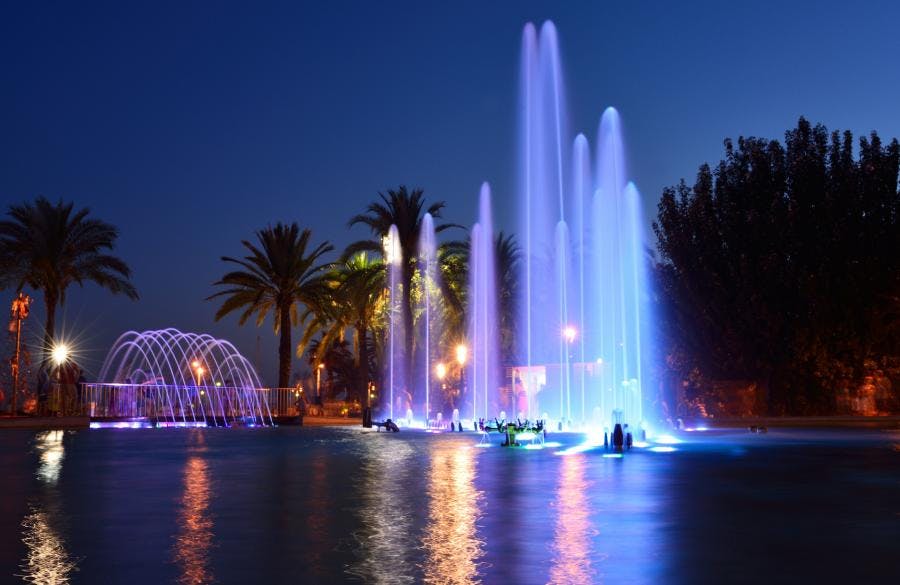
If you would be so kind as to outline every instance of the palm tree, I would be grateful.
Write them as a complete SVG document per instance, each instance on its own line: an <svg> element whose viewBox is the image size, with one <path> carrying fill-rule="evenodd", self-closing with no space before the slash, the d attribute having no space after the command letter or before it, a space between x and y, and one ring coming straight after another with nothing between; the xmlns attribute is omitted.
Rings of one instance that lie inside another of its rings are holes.
<svg viewBox="0 0 900 585"><path fill-rule="evenodd" d="M76 211L73 203L52 202L40 196L33 202L10 206L7 213L9 218L0 222L0 288L14 286L18 292L26 285L43 293L46 315L44 342L45 352L54 344L56 309L64 304L68 287L74 283L92 282L116 294L123 294L135 301L139 296L129 280L131 271L127 264L119 258L107 253L113 249L119 234L117 228L106 222L88 217L90 211L87 207Z"/></svg>
<svg viewBox="0 0 900 585"><path fill-rule="evenodd" d="M503 362L508 363L515 359L516 317L516 302L518 291L518 266L521 256L521 252L513 234L505 234L501 231L495 236L495 260L496 280L498 288L498 306L501 340L500 344Z"/></svg>
<svg viewBox="0 0 900 585"><path fill-rule="evenodd" d="M302 354L315 335L320 331L324 334L317 345L318 351L331 347L335 341L342 341L348 328L354 329L354 343L357 391L363 404L367 403L368 384L370 380L371 346L369 336L377 328L384 308L385 292L385 265L380 259L372 258L365 252L358 252L328 274L328 285L313 308L314 318L309 323L298 347L298 356ZM321 362L323 357L316 354L316 361Z"/></svg>
<svg viewBox="0 0 900 585"><path fill-rule="evenodd" d="M414 341L413 314L411 291L418 245L424 214L428 213L435 219L441 218L441 212L446 204L442 201L436 202L425 208L423 189L417 189L410 191L403 185L396 190L389 190L385 193L378 193L380 200L370 204L365 213L354 216L349 222L350 227L360 224L368 227L374 239L358 241L348 246L344 253L345 258L361 251L368 251L383 254L383 240L387 235L392 224L397 227L402 258L402 296L401 309L404 328L407 355L411 355ZM413 360L407 359L407 370L404 374L408 388L410 385L412 372L411 368ZM442 224L435 227L435 232L439 233L457 226L453 224Z"/></svg>
<svg viewBox="0 0 900 585"><path fill-rule="evenodd" d="M290 380L292 351L291 328L305 319L298 316L298 304L312 305L321 294L325 266L317 264L323 256L334 248L326 241L307 253L312 231L305 229L301 232L297 224L285 225L279 222L274 228L269 227L256 232L259 246L243 239L242 244L251 253L242 259L222 257L224 262L238 265L241 269L227 273L213 285L228 287L206 298L226 297L215 316L216 321L237 310L242 310L238 324L243 325L256 312L256 326L261 326L271 311L273 317L275 334L280 334L279 353L278 387L287 387Z"/></svg>

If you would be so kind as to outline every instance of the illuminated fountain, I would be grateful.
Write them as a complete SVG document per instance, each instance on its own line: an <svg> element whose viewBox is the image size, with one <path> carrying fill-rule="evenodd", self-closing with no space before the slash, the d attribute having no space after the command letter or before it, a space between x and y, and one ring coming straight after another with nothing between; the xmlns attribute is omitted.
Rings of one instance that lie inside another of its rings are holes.
<svg viewBox="0 0 900 585"><path fill-rule="evenodd" d="M271 425L273 421L268 402L268 391L264 389L253 366L231 343L206 334L186 333L170 328L143 332L129 331L119 337L109 352L100 371L97 384L87 384L84 399L91 416L95 418L148 418L160 425L224 425L236 422Z"/></svg>
<svg viewBox="0 0 900 585"><path fill-rule="evenodd" d="M644 421L642 391L650 356L647 283L645 270L641 198L634 184L628 183L619 113L611 107L603 113L599 128L596 161L592 167L588 141L582 133L569 139L557 34L554 25L546 21L538 32L530 22L524 29L522 42L519 162L519 232L523 253L520 281L518 349L521 364L514 368L514 393L525 393L530 417L544 412L566 428L592 425L611 428L618 421L635 427Z"/></svg>
<svg viewBox="0 0 900 585"><path fill-rule="evenodd" d="M417 325L419 329L418 370L421 383L417 384L419 391L413 409L427 422L436 419L438 413L432 402L433 398L431 384L433 369L432 365L437 354L437 344L440 337L440 320L439 315L440 289L438 283L437 245L433 220L431 213L426 213L423 217L418 247L419 262L420 292L418 300L418 316Z"/></svg>
<svg viewBox="0 0 900 585"><path fill-rule="evenodd" d="M471 229L469 264L468 314L469 320L469 341L472 347L472 358L469 364L468 376L473 420L495 417L499 407L498 389L501 381L497 286L496 279L495 250L491 204L491 192L488 183L483 183L479 199L479 221Z"/></svg>

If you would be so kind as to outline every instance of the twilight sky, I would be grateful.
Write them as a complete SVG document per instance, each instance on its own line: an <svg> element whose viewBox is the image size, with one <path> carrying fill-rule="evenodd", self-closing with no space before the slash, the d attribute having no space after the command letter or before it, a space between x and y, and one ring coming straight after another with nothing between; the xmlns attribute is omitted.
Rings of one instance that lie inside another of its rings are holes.
<svg viewBox="0 0 900 585"><path fill-rule="evenodd" d="M141 300L135 303L89 287L71 290L62 318L67 333L79 336L85 366L96 371L119 332L172 326L229 338L274 382L276 340L270 327L237 326L235 317L213 324L214 305L203 300L225 268L218 257L241 254L240 240L269 223L297 221L340 247L367 234L345 224L382 190L402 184L423 187L429 198L446 200L449 221L471 224L481 181L492 182L496 215L506 229L514 227L516 113L520 36L524 22L553 19L559 29L571 127L593 141L602 109L615 105L623 116L630 174L646 197L649 216L663 187L694 176L699 163L719 160L725 136L751 135L778 138L801 116L858 134L875 129L885 138L900 136L900 8L894 2L688 2L533 1L375 2L49 2L5 2L0 9L0 204L1 208L40 195L74 201L122 229L118 254L131 264ZM37 310L27 326L36 339L43 313Z"/></svg>

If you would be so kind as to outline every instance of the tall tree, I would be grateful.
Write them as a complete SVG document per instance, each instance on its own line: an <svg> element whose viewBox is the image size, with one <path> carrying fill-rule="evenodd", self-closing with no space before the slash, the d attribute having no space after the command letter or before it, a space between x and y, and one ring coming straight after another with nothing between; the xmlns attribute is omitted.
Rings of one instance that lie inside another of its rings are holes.
<svg viewBox="0 0 900 585"><path fill-rule="evenodd" d="M75 282L80 286L87 282L92 282L116 294L123 294L132 299L139 298L135 288L130 282L131 270L123 260L108 253L113 250L119 234L117 228L106 222L89 217L90 211L87 207L76 211L73 203L52 203L43 196L34 201L10 206L7 213L8 219L0 221L0 286L21 289L26 285L43 293L46 316L44 339L45 352L52 348L55 338L56 309L64 304L68 287Z"/></svg>
<svg viewBox="0 0 900 585"><path fill-rule="evenodd" d="M834 390L842 378L860 380L865 360L880 352L898 352L895 330L889 318L900 286L900 198L897 187L900 148L896 140L885 146L875 132L859 141L859 159L853 157L853 139L849 132L832 133L801 118L796 128L786 132L784 144L751 137L725 141L725 157L714 170L703 164L693 187L684 184L664 190L655 227L662 263L657 274L668 301L668 322L678 361L711 377L751 379L767 391L769 411L802 413L834 411Z"/></svg>
<svg viewBox="0 0 900 585"><path fill-rule="evenodd" d="M374 239L358 241L347 247L344 256L348 257L360 251L368 251L383 254L384 240L393 224L398 229L399 247L402 254L402 296L401 309L405 335L405 346L407 355L411 355L414 344L413 312L411 291L413 278L416 267L417 250L424 216L427 212L435 219L439 219L445 204L442 200L426 207L423 189L414 189L410 191L403 185L397 189L378 194L379 200L370 204L365 213L354 216L349 222L349 226L363 225L369 228ZM404 374L407 388L411 385L413 359L407 359L407 370ZM456 226L452 224L440 224L435 227L435 232L439 233Z"/></svg>
<svg viewBox="0 0 900 585"><path fill-rule="evenodd" d="M372 359L370 351L373 341L370 337L380 325L385 301L384 263L379 259L370 257L366 252L359 252L335 267L327 276L327 285L311 308L314 315L308 324L297 351L300 356L320 331L323 336L316 345L318 351L323 352L336 342L343 341L347 329L352 329L354 333L355 366L357 370L354 384L361 403L365 405L371 373L370 366ZM321 363L325 356L316 354L315 362Z"/></svg>
<svg viewBox="0 0 900 585"><path fill-rule="evenodd" d="M258 245L243 239L242 244L250 253L242 259L222 257L223 262L238 265L240 269L226 273L214 286L226 287L206 299L225 298L215 315L216 321L237 310L242 310L238 324L243 325L255 312L257 326L261 326L271 311L273 317L274 333L280 334L279 347L278 387L287 387L290 382L292 352L292 327L300 324L298 304L313 305L322 293L326 266L320 264L323 256L334 248L326 241L309 250L312 232L308 229L301 230L295 222L288 226L279 222L274 228L268 227L256 232Z"/></svg>

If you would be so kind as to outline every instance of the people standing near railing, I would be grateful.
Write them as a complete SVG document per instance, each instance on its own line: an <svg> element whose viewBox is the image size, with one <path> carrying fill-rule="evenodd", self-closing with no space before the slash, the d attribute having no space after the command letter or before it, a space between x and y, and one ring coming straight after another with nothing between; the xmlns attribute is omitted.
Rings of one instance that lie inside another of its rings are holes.
<svg viewBox="0 0 900 585"><path fill-rule="evenodd" d="M76 386L80 369L74 361L70 359L57 366L57 396L56 413L60 416L67 416L72 414L75 410Z"/></svg>
<svg viewBox="0 0 900 585"><path fill-rule="evenodd" d="M37 382L37 396L38 408L37 406L38 416L48 416L48 405L51 388L51 382L47 364L45 363L41 365L38 371Z"/></svg>
<svg viewBox="0 0 900 585"><path fill-rule="evenodd" d="M86 388L87 380L82 369L79 366L78 371L78 377L76 381L76 393L75 414L79 415L83 414L87 411L84 407L84 400L86 392Z"/></svg>

